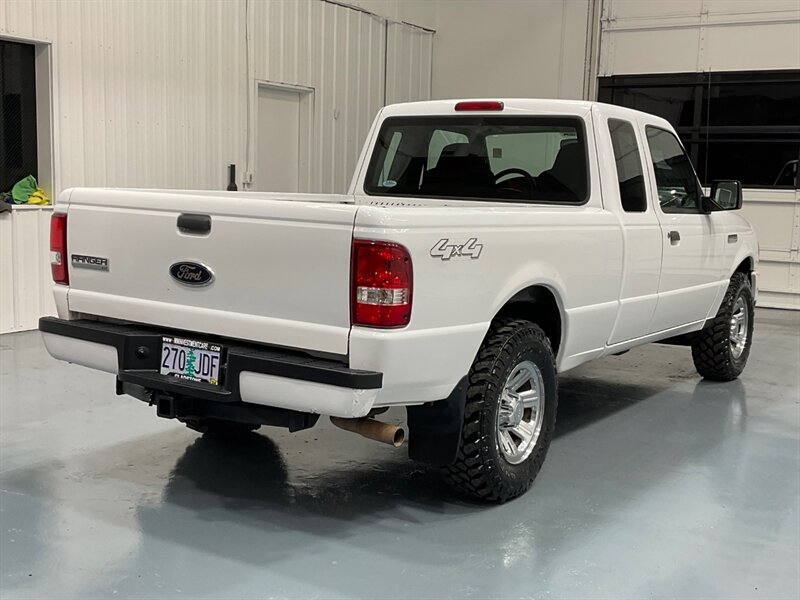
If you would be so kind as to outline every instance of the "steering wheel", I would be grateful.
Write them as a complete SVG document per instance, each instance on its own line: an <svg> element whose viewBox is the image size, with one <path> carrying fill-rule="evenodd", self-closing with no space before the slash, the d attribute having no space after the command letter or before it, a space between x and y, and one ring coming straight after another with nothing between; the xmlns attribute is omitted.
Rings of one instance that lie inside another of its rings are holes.
<svg viewBox="0 0 800 600"><path fill-rule="evenodd" d="M534 192L538 188L535 179L526 171L524 169L511 167L503 170L494 175L495 185L499 185L499 180L509 175L520 175L526 182L529 189L529 197L532 197ZM521 190L505 186L501 186L499 187L517 192L521 192Z"/></svg>

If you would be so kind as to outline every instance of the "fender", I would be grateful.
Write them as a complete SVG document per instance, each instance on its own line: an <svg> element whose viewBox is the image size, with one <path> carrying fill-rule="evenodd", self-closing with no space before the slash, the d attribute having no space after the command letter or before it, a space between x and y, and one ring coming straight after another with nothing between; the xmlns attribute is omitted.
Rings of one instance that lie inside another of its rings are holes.
<svg viewBox="0 0 800 600"><path fill-rule="evenodd" d="M567 338L568 322L568 317L563 300L565 296L564 289L564 284L557 272L550 266L545 263L537 263L534 269L525 269L524 272L538 270L538 276L523 275L519 272L515 273L509 280L509 285L502 288L493 301L491 312L493 320L508 303L517 296L530 288L539 287L548 290L554 298L559 313L560 327L560 334L558 344L557 360L564 346L564 342ZM521 280L525 283L510 283ZM485 329L488 331L489 323Z"/></svg>

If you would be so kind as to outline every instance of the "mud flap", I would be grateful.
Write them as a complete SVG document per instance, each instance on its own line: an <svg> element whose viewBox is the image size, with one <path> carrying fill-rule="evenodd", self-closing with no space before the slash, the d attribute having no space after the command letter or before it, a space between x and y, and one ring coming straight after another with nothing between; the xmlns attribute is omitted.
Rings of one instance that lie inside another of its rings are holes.
<svg viewBox="0 0 800 600"><path fill-rule="evenodd" d="M464 416L467 387L467 376L463 376L447 399L416 406L407 406L407 419L409 431L409 457L413 460L436 466L447 466L454 463L458 453Z"/></svg>

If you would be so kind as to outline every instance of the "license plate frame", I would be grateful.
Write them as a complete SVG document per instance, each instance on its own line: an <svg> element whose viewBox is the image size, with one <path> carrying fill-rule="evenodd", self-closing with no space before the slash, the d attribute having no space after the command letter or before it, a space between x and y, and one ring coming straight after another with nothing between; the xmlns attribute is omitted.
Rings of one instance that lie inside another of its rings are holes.
<svg viewBox="0 0 800 600"><path fill-rule="evenodd" d="M224 347L219 344L178 336L162 336L159 374L177 379L210 385L217 387L221 384L221 378L223 371Z"/></svg>

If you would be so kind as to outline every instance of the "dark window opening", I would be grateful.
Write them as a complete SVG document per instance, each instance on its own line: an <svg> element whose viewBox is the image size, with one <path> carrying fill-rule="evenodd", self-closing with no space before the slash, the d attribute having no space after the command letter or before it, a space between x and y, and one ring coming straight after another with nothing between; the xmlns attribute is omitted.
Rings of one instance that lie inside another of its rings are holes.
<svg viewBox="0 0 800 600"><path fill-rule="evenodd" d="M676 212L687 212L696 213L699 206L700 191L696 176L688 157L678 140L671 132L651 126L646 126L646 134L655 176L659 201L662 209L665 213Z"/></svg>
<svg viewBox="0 0 800 600"><path fill-rule="evenodd" d="M639 109L663 117L673 125L687 150L703 184L708 185L717 179L739 179L746 187L800 188L800 174L797 167L800 153L800 70L785 71L730 72L652 75L623 75L599 78L598 101Z"/></svg>
<svg viewBox="0 0 800 600"><path fill-rule="evenodd" d="M464 116L441 116L437 117L399 117L386 119L382 125L366 176L365 191L371 195L500 200L513 202L582 203L588 199L588 165L583 121L573 117Z"/></svg>
<svg viewBox="0 0 800 600"><path fill-rule="evenodd" d="M17 181L29 175L38 176L35 68L34 45L0 40L0 93L2 113L0 124L0 192L8 192Z"/></svg>
<svg viewBox="0 0 800 600"><path fill-rule="evenodd" d="M625 212L645 212L647 208L647 200L640 154L634 128L629 122L617 119L608 119L608 125L613 148L622 207Z"/></svg>

